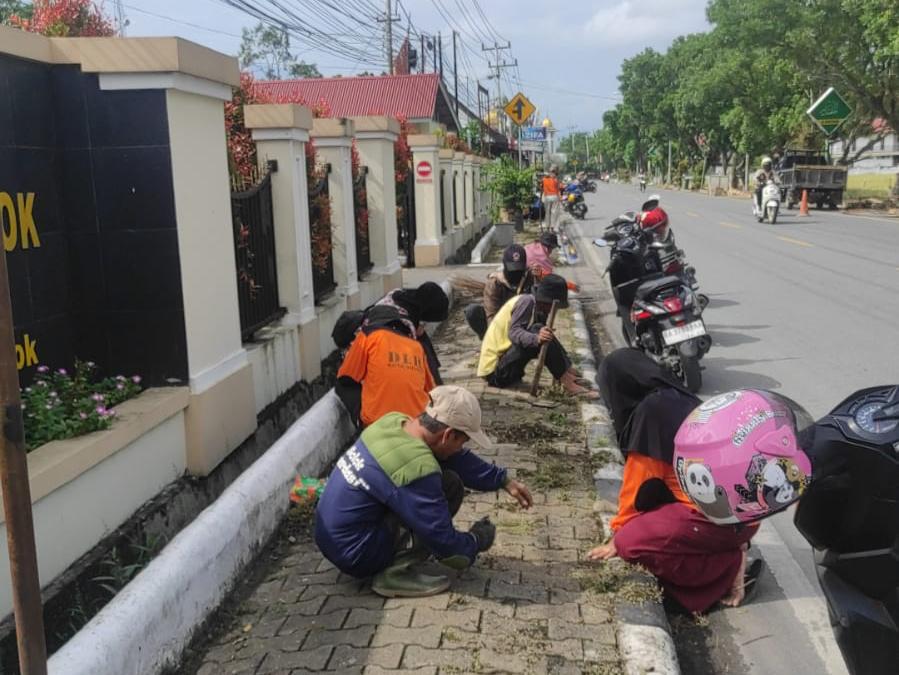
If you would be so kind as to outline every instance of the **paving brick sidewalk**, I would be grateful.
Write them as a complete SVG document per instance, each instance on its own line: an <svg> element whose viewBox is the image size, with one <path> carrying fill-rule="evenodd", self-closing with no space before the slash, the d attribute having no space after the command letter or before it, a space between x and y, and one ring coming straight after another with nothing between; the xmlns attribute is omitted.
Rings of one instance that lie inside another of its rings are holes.
<svg viewBox="0 0 899 675"><path fill-rule="evenodd" d="M348 673L458 673L481 672L614 674L621 672L612 616L614 595L628 572L622 568L588 566L579 561L603 535L594 506L593 467L576 401L549 393L557 408L534 407L525 391L502 391L488 387L473 375L478 343L457 308L436 338L446 382L460 384L480 395L487 433L499 443L480 455L508 468L533 489L536 504L529 512L521 512L505 493L469 494L455 523L462 530L486 514L498 525L496 545L454 583L451 592L425 599L384 599L372 593L367 584L341 574L322 558L308 534L308 516L292 513L275 544L263 554L229 604L206 631L206 644L199 646L180 672L204 675L328 672ZM573 340L570 313L562 313L558 323L563 340Z"/></svg>

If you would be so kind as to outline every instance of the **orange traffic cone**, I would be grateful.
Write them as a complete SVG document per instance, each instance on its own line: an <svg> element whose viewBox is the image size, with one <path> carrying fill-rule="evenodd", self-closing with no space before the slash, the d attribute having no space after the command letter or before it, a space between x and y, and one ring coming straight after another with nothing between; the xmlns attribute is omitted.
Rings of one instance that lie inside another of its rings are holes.
<svg viewBox="0 0 899 675"><path fill-rule="evenodd" d="M804 189L802 192L802 194L798 216L809 216L808 197L808 191Z"/></svg>

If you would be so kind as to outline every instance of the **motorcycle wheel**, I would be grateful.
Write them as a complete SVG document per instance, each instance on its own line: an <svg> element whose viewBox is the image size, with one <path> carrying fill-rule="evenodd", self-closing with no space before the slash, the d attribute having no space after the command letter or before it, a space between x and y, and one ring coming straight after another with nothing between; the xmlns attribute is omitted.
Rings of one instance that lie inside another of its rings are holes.
<svg viewBox="0 0 899 675"><path fill-rule="evenodd" d="M680 362L683 381L689 391L693 393L698 393L702 385L702 378L701 369L698 358L685 356L681 355Z"/></svg>
<svg viewBox="0 0 899 675"><path fill-rule="evenodd" d="M767 218L768 222L772 225L776 224L778 212L776 207L767 207Z"/></svg>
<svg viewBox="0 0 899 675"><path fill-rule="evenodd" d="M697 298L700 305L700 308L704 311L707 307L710 301L710 297L705 294L699 293L701 294L697 294Z"/></svg>

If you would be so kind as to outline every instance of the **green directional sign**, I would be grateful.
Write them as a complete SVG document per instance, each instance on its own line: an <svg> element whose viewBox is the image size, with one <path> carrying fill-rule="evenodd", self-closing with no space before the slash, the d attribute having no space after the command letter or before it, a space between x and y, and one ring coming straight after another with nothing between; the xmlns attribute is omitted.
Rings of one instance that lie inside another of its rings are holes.
<svg viewBox="0 0 899 675"><path fill-rule="evenodd" d="M807 113L822 131L828 136L832 135L845 121L852 113L851 108L832 86L808 109Z"/></svg>

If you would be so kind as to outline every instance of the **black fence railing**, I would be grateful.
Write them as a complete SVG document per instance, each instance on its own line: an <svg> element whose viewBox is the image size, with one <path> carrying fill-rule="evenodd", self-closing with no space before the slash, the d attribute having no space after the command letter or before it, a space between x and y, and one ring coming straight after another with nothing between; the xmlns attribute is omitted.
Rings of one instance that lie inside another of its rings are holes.
<svg viewBox="0 0 899 675"><path fill-rule="evenodd" d="M458 171L454 171L453 175L452 186L453 220L453 224L457 226L460 224L459 215L459 207L457 191L458 175Z"/></svg>
<svg viewBox="0 0 899 675"><path fill-rule="evenodd" d="M259 183L249 188L231 193L232 218L237 270L237 282L241 331L243 340L250 340L256 331L285 314L285 309L280 306L277 278L271 176L271 172L278 169L270 164L269 171Z"/></svg>
<svg viewBox="0 0 899 675"><path fill-rule="evenodd" d="M373 264L371 258L368 203L366 183L368 168L363 166L353 180L353 194L356 253L356 266L359 277L372 268Z"/></svg>
<svg viewBox="0 0 899 675"><path fill-rule="evenodd" d="M415 205L415 191L414 174L410 169L403 182L397 184L397 219L398 249L405 254L405 267L415 267L414 247L417 236Z"/></svg>
<svg viewBox="0 0 899 675"><path fill-rule="evenodd" d="M447 228L445 202L445 179L446 171L441 168L440 175L439 189L440 199L440 207L441 229L442 234L446 233Z"/></svg>
<svg viewBox="0 0 899 675"><path fill-rule="evenodd" d="M333 246L330 196L329 191L329 183L330 165L325 165L324 175L314 184L309 186L308 198L312 255L313 288L315 301L319 302L322 298L336 288L334 277Z"/></svg>

